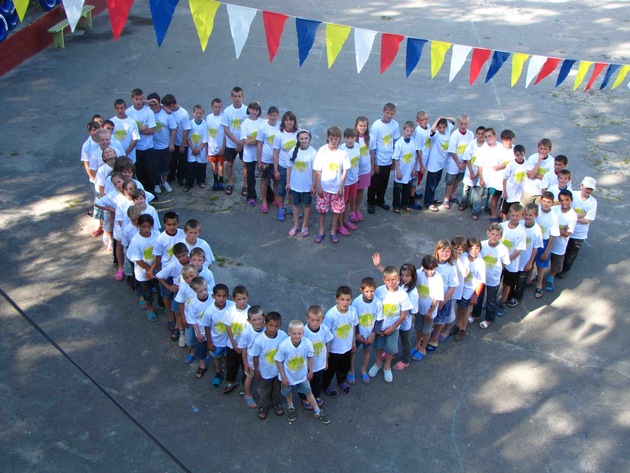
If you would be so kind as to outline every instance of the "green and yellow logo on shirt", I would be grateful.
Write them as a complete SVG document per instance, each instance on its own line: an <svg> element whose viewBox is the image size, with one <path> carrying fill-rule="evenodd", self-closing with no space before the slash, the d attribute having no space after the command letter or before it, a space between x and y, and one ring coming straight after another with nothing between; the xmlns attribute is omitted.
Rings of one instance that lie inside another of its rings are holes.
<svg viewBox="0 0 630 473"><path fill-rule="evenodd" d="M362 157L366 157L368 154L368 146L366 145L364 145L360 147L360 156Z"/></svg>
<svg viewBox="0 0 630 473"><path fill-rule="evenodd" d="M498 261L496 257L489 255L487 255L483 257L483 260L486 265L486 267L490 268L494 267L497 263L497 261Z"/></svg>
<svg viewBox="0 0 630 473"><path fill-rule="evenodd" d="M463 154L464 153L467 146L467 144L460 144L457 149L457 153L459 154Z"/></svg>
<svg viewBox="0 0 630 473"><path fill-rule="evenodd" d="M338 163L330 162L328 168L331 173L337 173L339 170L339 165Z"/></svg>
<svg viewBox="0 0 630 473"><path fill-rule="evenodd" d="M266 362L271 365L275 365L275 361L274 359L277 352L277 347L268 351L264 356Z"/></svg>
<svg viewBox="0 0 630 473"><path fill-rule="evenodd" d="M293 372L297 372L304 369L305 365L305 361L303 357L299 356L295 356L287 361L287 366L289 370Z"/></svg>
<svg viewBox="0 0 630 473"><path fill-rule="evenodd" d="M448 143L446 140L443 144L442 142L441 148L443 151L447 151L448 147Z"/></svg>
<svg viewBox="0 0 630 473"><path fill-rule="evenodd" d="M501 242L510 250L512 250L514 245L512 241L506 239L502 239Z"/></svg>
<svg viewBox="0 0 630 473"><path fill-rule="evenodd" d="M314 343L313 342L314 351L314 355L317 356L318 356L323 353L325 346L324 342L322 341L318 341Z"/></svg>
<svg viewBox="0 0 630 473"><path fill-rule="evenodd" d="M388 146L390 146L392 143L392 136L390 133L382 138L383 145Z"/></svg>
<svg viewBox="0 0 630 473"><path fill-rule="evenodd" d="M517 183L523 183L524 179L525 179L526 175L525 171L523 171L515 173L514 178Z"/></svg>
<svg viewBox="0 0 630 473"><path fill-rule="evenodd" d="M301 173L305 172L307 168L307 163L302 161L295 161L293 166L294 166L295 171Z"/></svg>
<svg viewBox="0 0 630 473"><path fill-rule="evenodd" d="M230 127L234 130L240 130L241 126L241 124L243 120L239 118L236 118L232 120L231 124L232 126Z"/></svg>
<svg viewBox="0 0 630 473"><path fill-rule="evenodd" d="M219 333L225 333L227 332L227 328L225 324L221 322L218 322L215 326L215 330Z"/></svg>
<svg viewBox="0 0 630 473"><path fill-rule="evenodd" d="M423 284L419 284L417 288L418 294L421 299L428 299L430 295L429 287Z"/></svg>
<svg viewBox="0 0 630 473"><path fill-rule="evenodd" d="M407 164L411 163L413 159L413 157L412 153L404 153L402 157L403 162Z"/></svg>
<svg viewBox="0 0 630 473"><path fill-rule="evenodd" d="M351 332L352 326L348 323L338 327L335 331L335 334L337 338L341 339L345 339L349 338Z"/></svg>
<svg viewBox="0 0 630 473"><path fill-rule="evenodd" d="M147 262L152 262L154 259L155 258L153 254L153 246L148 246L150 247L145 248L143 252L143 260Z"/></svg>
<svg viewBox="0 0 630 473"><path fill-rule="evenodd" d="M283 148L284 151L288 151L295 147L297 143L298 142L294 139L290 140L288 140L288 141L284 143Z"/></svg>
<svg viewBox="0 0 630 473"><path fill-rule="evenodd" d="M115 131L114 136L120 141L124 141L128 135L126 131L127 130L121 129Z"/></svg>
<svg viewBox="0 0 630 473"><path fill-rule="evenodd" d="M208 131L209 136L213 138L215 138L218 136L219 130L215 128L209 128Z"/></svg>
<svg viewBox="0 0 630 473"><path fill-rule="evenodd" d="M201 141L201 135L197 133L193 133L190 137L191 142L196 145L200 143Z"/></svg>
<svg viewBox="0 0 630 473"><path fill-rule="evenodd" d="M398 306L395 304L383 304L383 311L384 317L390 318L398 315Z"/></svg>
<svg viewBox="0 0 630 473"><path fill-rule="evenodd" d="M374 323L374 317L372 313L365 313L359 316L359 323L360 327L369 328L370 326L371 328Z"/></svg>
<svg viewBox="0 0 630 473"><path fill-rule="evenodd" d="M242 335L244 327L244 324L240 323L236 322L238 323L233 323L231 327L233 334L235 337L239 337Z"/></svg>
<svg viewBox="0 0 630 473"><path fill-rule="evenodd" d="M357 168L358 168L359 161L359 157L357 156L356 156L351 159L351 167L356 169Z"/></svg>

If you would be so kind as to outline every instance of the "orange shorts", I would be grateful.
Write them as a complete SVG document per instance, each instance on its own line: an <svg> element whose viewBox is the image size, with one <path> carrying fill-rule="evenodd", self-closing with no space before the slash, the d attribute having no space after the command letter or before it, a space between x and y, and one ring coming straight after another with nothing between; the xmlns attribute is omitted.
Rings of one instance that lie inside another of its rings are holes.
<svg viewBox="0 0 630 473"><path fill-rule="evenodd" d="M208 159L208 161L211 163L224 163L225 161L225 159L220 155L216 155L210 156L209 154Z"/></svg>

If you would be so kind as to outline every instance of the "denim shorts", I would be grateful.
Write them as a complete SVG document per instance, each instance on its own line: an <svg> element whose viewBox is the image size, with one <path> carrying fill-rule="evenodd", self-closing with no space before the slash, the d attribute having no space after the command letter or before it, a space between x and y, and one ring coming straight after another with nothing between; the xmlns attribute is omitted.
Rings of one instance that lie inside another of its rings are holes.
<svg viewBox="0 0 630 473"><path fill-rule="evenodd" d="M160 293L162 297L162 298L172 300L173 298L173 292L169 290L161 284L160 285ZM172 285L173 283L173 279L174 278L170 277L165 280L166 284Z"/></svg>
<svg viewBox="0 0 630 473"><path fill-rule="evenodd" d="M424 316L422 316L418 314L415 321L414 328L418 331L422 331L423 334L427 335L431 334L433 327L433 321L429 322L426 321Z"/></svg>
<svg viewBox="0 0 630 473"><path fill-rule="evenodd" d="M278 168L280 176L279 182L278 185L277 195L280 197L285 197L287 193L286 188L286 180L287 168L279 165Z"/></svg>
<svg viewBox="0 0 630 473"><path fill-rule="evenodd" d="M281 394L286 397L295 389L296 389L298 393L305 394L310 394L312 391L310 384L308 380L301 383L287 387L284 385L281 386Z"/></svg>
<svg viewBox="0 0 630 473"><path fill-rule="evenodd" d="M439 310L433 322L436 325L442 325L451 323L454 320L451 313L451 300L447 300L444 304L441 310Z"/></svg>
<svg viewBox="0 0 630 473"><path fill-rule="evenodd" d="M215 346L215 350L210 352L210 355L215 359L219 359L226 355L227 351L227 347L224 346L222 347Z"/></svg>
<svg viewBox="0 0 630 473"><path fill-rule="evenodd" d="M392 354L396 354L398 351L398 347L399 331L398 329L388 336L378 335L375 337L374 346L376 350L384 350L385 353Z"/></svg>
<svg viewBox="0 0 630 473"><path fill-rule="evenodd" d="M291 190L291 194L293 201L293 206L300 206L302 203L306 206L311 206L312 202L312 197L310 192L299 192Z"/></svg>
<svg viewBox="0 0 630 473"><path fill-rule="evenodd" d="M186 346L191 347L195 346L198 342L193 326L189 326L185 328L184 332L186 341Z"/></svg>

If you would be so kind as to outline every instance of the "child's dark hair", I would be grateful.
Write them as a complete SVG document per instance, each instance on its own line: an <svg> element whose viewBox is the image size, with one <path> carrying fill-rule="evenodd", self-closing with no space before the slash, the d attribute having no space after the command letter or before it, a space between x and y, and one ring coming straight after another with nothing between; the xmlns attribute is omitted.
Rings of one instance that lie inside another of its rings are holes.
<svg viewBox="0 0 630 473"><path fill-rule="evenodd" d="M195 219L190 219L185 223L184 228L185 231L191 229L193 230L201 228L201 224Z"/></svg>
<svg viewBox="0 0 630 473"><path fill-rule="evenodd" d="M138 219L138 226L139 226L145 223L150 223L151 226L153 226L155 222L152 216L148 214L142 214Z"/></svg>
<svg viewBox="0 0 630 473"><path fill-rule="evenodd" d="M172 219L179 221L179 217L177 213L173 211L168 211L170 212L166 212L163 217L163 221L165 224L166 220L174 220Z"/></svg>
<svg viewBox="0 0 630 473"><path fill-rule="evenodd" d="M211 105L214 105L216 103L221 104L223 103L221 99L219 98L214 98L211 103Z"/></svg>
<svg viewBox="0 0 630 473"><path fill-rule="evenodd" d="M525 212L529 211L533 211L537 216L539 213L539 206L533 203L527 203L524 208Z"/></svg>
<svg viewBox="0 0 630 473"><path fill-rule="evenodd" d="M554 199L554 195L552 192L546 191L541 194L541 199L543 199L543 198L551 200L553 203Z"/></svg>
<svg viewBox="0 0 630 473"><path fill-rule="evenodd" d="M552 142L550 139L546 138L543 138L539 141L538 146L547 146L551 151L552 147Z"/></svg>
<svg viewBox="0 0 630 473"><path fill-rule="evenodd" d="M560 162L564 164L566 166L568 163L568 158L564 155L558 155L554 157L554 162Z"/></svg>
<svg viewBox="0 0 630 473"><path fill-rule="evenodd" d="M346 128L343 133L343 137L346 138L350 138L352 137L357 138L358 135L357 134L353 128Z"/></svg>
<svg viewBox="0 0 630 473"><path fill-rule="evenodd" d="M340 127L333 125L327 129L327 138L336 137L340 139L342 135Z"/></svg>
<svg viewBox="0 0 630 473"><path fill-rule="evenodd" d="M90 131L98 129L102 128L101 127L101 126L98 122L94 121L89 121L87 124L87 130Z"/></svg>
<svg viewBox="0 0 630 473"><path fill-rule="evenodd" d="M190 251L190 257L197 256L201 256L205 261L205 252L202 248L196 247Z"/></svg>
<svg viewBox="0 0 630 473"><path fill-rule="evenodd" d="M560 197L561 196L568 196L572 201L573 199L573 193L567 189L564 189L560 191L558 195L558 200Z"/></svg>
<svg viewBox="0 0 630 473"><path fill-rule="evenodd" d="M383 108L383 110L391 110L396 111L396 105L393 103L386 103Z"/></svg>
<svg viewBox="0 0 630 473"><path fill-rule="evenodd" d="M406 121L403 126L403 129L408 128L415 129L415 125L414 122L410 121Z"/></svg>
<svg viewBox="0 0 630 473"><path fill-rule="evenodd" d="M446 127L448 127L448 120L445 118L440 118L437 123L436 126L437 127L442 125Z"/></svg>
<svg viewBox="0 0 630 473"><path fill-rule="evenodd" d="M451 239L451 246L452 248L461 247L466 247L466 239L464 236L459 235L455 236Z"/></svg>
<svg viewBox="0 0 630 473"><path fill-rule="evenodd" d="M249 294L245 286L240 285L233 288L232 297L234 298L239 295L242 295L249 296Z"/></svg>
<svg viewBox="0 0 630 473"><path fill-rule="evenodd" d="M250 103L247 108L246 114L249 115L251 109L252 110L257 110L258 112L259 117L261 113L261 104L259 103L260 102L254 101Z"/></svg>
<svg viewBox="0 0 630 473"><path fill-rule="evenodd" d="M263 311L262 307L258 305L255 305L250 307L247 314L248 320L250 320L252 316L259 315L263 315Z"/></svg>
<svg viewBox="0 0 630 473"><path fill-rule="evenodd" d="M486 131L486 127L484 126L479 126L476 128L476 132L482 131Z"/></svg>
<svg viewBox="0 0 630 473"><path fill-rule="evenodd" d="M377 285L376 281L374 278L370 277L366 277L361 280L360 286L361 290L362 290L369 287L370 288L376 289Z"/></svg>
<svg viewBox="0 0 630 473"><path fill-rule="evenodd" d="M102 117L100 114L94 114L91 119L91 121L96 121L100 119L102 121L103 118Z"/></svg>
<svg viewBox="0 0 630 473"><path fill-rule="evenodd" d="M123 172L117 171L113 171L109 173L110 179L113 179L114 177L118 177L124 181L124 177L122 173Z"/></svg>
<svg viewBox="0 0 630 473"><path fill-rule="evenodd" d="M188 254L188 249L184 242L178 242L180 243L176 243L173 247L173 255L180 256L178 255Z"/></svg>
<svg viewBox="0 0 630 473"><path fill-rule="evenodd" d="M198 111L196 110L201 110L203 114L204 110L204 109L202 105L201 105L198 104L193 106L193 112Z"/></svg>
<svg viewBox="0 0 630 473"><path fill-rule="evenodd" d="M466 245L468 249L469 249L474 246L476 246L480 248L481 250L481 241L479 238L475 237L469 237L466 241Z"/></svg>
<svg viewBox="0 0 630 473"><path fill-rule="evenodd" d="M243 89L241 87L237 86L234 86L231 91L231 95L234 95L236 93L243 93Z"/></svg>
<svg viewBox="0 0 630 473"><path fill-rule="evenodd" d="M124 99L120 98L118 99L116 99L114 103L114 106L121 105L121 104L126 106L126 103Z"/></svg>
<svg viewBox="0 0 630 473"><path fill-rule="evenodd" d="M523 145L519 144L513 148L513 152L516 153L518 152L521 153L525 154L526 152L525 148Z"/></svg>
<svg viewBox="0 0 630 473"><path fill-rule="evenodd" d="M109 125L115 128L115 125L113 121L109 119L103 121L103 126L105 125Z"/></svg>
<svg viewBox="0 0 630 473"><path fill-rule="evenodd" d="M515 137L515 135L513 131L508 129L506 129L501 132L501 140L508 139L512 139L512 141Z"/></svg>
<svg viewBox="0 0 630 473"><path fill-rule="evenodd" d="M291 156L290 161L293 162L296 160L300 147L299 142L299 136L304 133L308 133L309 139L312 138L311 132L305 129L301 129L297 134L296 137L298 141L298 142L293 150L293 152Z"/></svg>
<svg viewBox="0 0 630 473"><path fill-rule="evenodd" d="M563 176L567 176L570 180L571 178L571 174L570 170L566 169L563 169L558 172L558 176L562 175Z"/></svg>
<svg viewBox="0 0 630 473"><path fill-rule="evenodd" d="M339 286L336 292L336 298L338 298L343 295L349 295L351 298L352 296L352 291L350 287L346 286Z"/></svg>
<svg viewBox="0 0 630 473"><path fill-rule="evenodd" d="M167 94L162 98L161 102L163 106L169 106L176 105L177 103L175 96L172 94Z"/></svg>
<svg viewBox="0 0 630 473"><path fill-rule="evenodd" d="M281 314L275 311L273 311L266 314L265 315L265 323L270 323L268 322L275 321L281 323L282 319L282 318Z"/></svg>
<svg viewBox="0 0 630 473"><path fill-rule="evenodd" d="M132 201L139 198L142 197L146 199L146 194L144 190L140 189L135 189L131 194Z"/></svg>
<svg viewBox="0 0 630 473"><path fill-rule="evenodd" d="M298 124L296 114L291 111L286 111L283 115L281 120L280 127L280 131L286 131L285 129L284 122L287 120L293 120L294 122L293 130L295 131L295 130L299 129L299 125Z"/></svg>
<svg viewBox="0 0 630 473"><path fill-rule="evenodd" d="M215 295L220 291L225 291L227 295L228 293L229 295L229 290L228 286L222 283L217 283L213 288L213 294L215 294Z"/></svg>
<svg viewBox="0 0 630 473"><path fill-rule="evenodd" d="M148 101L149 100L156 100L158 103L159 104L161 100L160 96L156 92L152 92L146 97Z"/></svg>
<svg viewBox="0 0 630 473"><path fill-rule="evenodd" d="M131 93L131 97L136 97L144 95L144 93L142 89L136 88L134 89L133 89Z"/></svg>
<svg viewBox="0 0 630 473"><path fill-rule="evenodd" d="M418 279L416 266L410 263L406 263L401 266L399 273L400 279L402 284L402 276L403 272L407 272L411 275L411 280L408 285L403 284L404 289L408 292L412 291L417 285L417 281Z"/></svg>
<svg viewBox="0 0 630 473"><path fill-rule="evenodd" d="M136 169L134 164L132 160L126 156L121 156L116 159L113 168L114 172L121 172L124 170L131 170L134 175L136 170Z"/></svg>
<svg viewBox="0 0 630 473"><path fill-rule="evenodd" d="M369 149L369 143L370 139L369 134L369 120L367 117L363 116L358 116L355 121L355 125L354 128L357 133L357 136L359 136L358 128L357 127L360 121L361 122L365 122L367 126L365 132L363 136L364 140L364 145L368 147Z"/></svg>
<svg viewBox="0 0 630 473"><path fill-rule="evenodd" d="M279 115L279 111L278 107L274 106L270 106L267 112L268 115L274 113Z"/></svg>
<svg viewBox="0 0 630 473"><path fill-rule="evenodd" d="M434 256L430 255L425 255L422 260L421 264L424 269L431 270L435 270L438 266L438 262L437 260Z"/></svg>

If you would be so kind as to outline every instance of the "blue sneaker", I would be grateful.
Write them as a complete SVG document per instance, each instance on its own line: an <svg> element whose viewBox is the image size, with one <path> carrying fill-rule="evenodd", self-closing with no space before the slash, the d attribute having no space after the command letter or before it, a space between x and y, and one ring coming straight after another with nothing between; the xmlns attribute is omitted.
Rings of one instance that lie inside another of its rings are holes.
<svg viewBox="0 0 630 473"><path fill-rule="evenodd" d="M282 222L285 221L285 210L283 207L278 210L278 216L277 214L278 221Z"/></svg>
<svg viewBox="0 0 630 473"><path fill-rule="evenodd" d="M496 316L499 317L503 317L505 313L505 304L501 301L498 303Z"/></svg>

